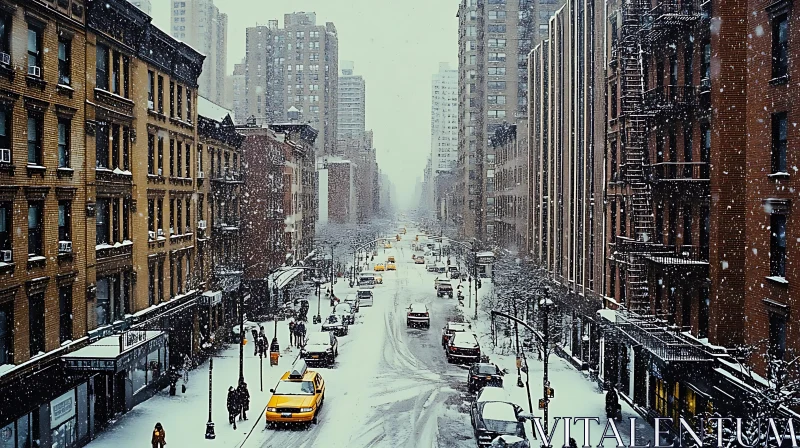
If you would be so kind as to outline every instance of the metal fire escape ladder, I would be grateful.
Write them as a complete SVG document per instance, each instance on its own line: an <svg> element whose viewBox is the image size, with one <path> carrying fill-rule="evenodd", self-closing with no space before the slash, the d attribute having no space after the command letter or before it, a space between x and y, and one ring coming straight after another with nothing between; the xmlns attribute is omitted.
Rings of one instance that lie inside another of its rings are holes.
<svg viewBox="0 0 800 448"><path fill-rule="evenodd" d="M620 48L622 76L621 89L621 111L624 118L624 180L627 185L628 209L632 220L633 240L624 251L628 265L626 270L627 310L648 315L650 310L646 267L644 255L652 249L655 231L651 185L645 172L649 166L647 142L647 124L648 118L644 105L644 83L643 62L644 52L641 42L642 21L649 8L648 0L626 0L623 10Z"/></svg>

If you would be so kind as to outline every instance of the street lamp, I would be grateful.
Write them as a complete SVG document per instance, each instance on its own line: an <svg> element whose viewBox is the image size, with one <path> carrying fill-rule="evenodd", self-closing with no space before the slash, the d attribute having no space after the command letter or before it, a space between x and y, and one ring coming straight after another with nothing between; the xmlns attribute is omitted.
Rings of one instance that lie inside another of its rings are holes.
<svg viewBox="0 0 800 448"><path fill-rule="evenodd" d="M542 312L543 322L543 339L542 343L543 361L543 413L545 434L549 434L548 427L548 420L549 400L551 393L550 383L548 377L549 345L550 336L549 331L549 314L554 302L549 297L549 288L545 286L543 293L543 297L539 300L540 312Z"/></svg>
<svg viewBox="0 0 800 448"><path fill-rule="evenodd" d="M213 339L211 322L212 320L212 305L213 301L209 298L209 312L208 339L203 345L204 349L208 350L209 356L209 397L208 420L206 426L205 438L210 440L215 438L215 431L214 429L215 425L212 420L212 396L213 374Z"/></svg>

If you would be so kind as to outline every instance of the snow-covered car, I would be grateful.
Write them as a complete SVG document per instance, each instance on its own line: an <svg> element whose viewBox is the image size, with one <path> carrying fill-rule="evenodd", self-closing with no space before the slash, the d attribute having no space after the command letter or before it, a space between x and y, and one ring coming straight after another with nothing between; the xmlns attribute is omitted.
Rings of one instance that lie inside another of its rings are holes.
<svg viewBox="0 0 800 448"><path fill-rule="evenodd" d="M468 379L467 383L469 392L474 392L486 386L497 386L502 387L503 383L503 377L506 373L494 364L486 363L476 363L471 366L468 373Z"/></svg>
<svg viewBox="0 0 800 448"><path fill-rule="evenodd" d="M417 264L425 264L425 259L423 256L419 256L414 258L414 263Z"/></svg>
<svg viewBox="0 0 800 448"><path fill-rule="evenodd" d="M373 291L368 289L359 289L357 293L360 305L367 307L373 306L374 300Z"/></svg>
<svg viewBox="0 0 800 448"><path fill-rule="evenodd" d="M482 403L491 401L506 402L510 402L511 400L510 396L504 388L495 386L486 386L481 389L478 393L476 398L472 406L473 408Z"/></svg>
<svg viewBox="0 0 800 448"><path fill-rule="evenodd" d="M334 363L335 359L338 355L338 340L332 332L311 332L308 336L305 346L300 350L300 355L308 364L316 362L325 364L331 367Z"/></svg>
<svg viewBox="0 0 800 448"><path fill-rule="evenodd" d="M345 299L344 303L350 304L353 309L354 313L354 314L360 312L360 295L354 294L348 294Z"/></svg>
<svg viewBox="0 0 800 448"><path fill-rule="evenodd" d="M470 328L468 324L464 323L454 322L448 322L445 326L442 331L442 347L446 348L450 338L457 332L465 332Z"/></svg>
<svg viewBox="0 0 800 448"><path fill-rule="evenodd" d="M472 332L457 332L452 336L448 342L446 351L447 361L450 363L456 362L473 363L480 363L481 353L477 335Z"/></svg>
<svg viewBox="0 0 800 448"><path fill-rule="evenodd" d="M338 304L334 307L333 314L343 317L344 323L347 325L351 325L355 323L355 310L353 306L349 303L345 301Z"/></svg>
<svg viewBox="0 0 800 448"><path fill-rule="evenodd" d="M349 331L349 327L345 320L345 316L340 316L336 314L332 314L323 321L322 328L322 332L333 332L337 336L342 336L347 335Z"/></svg>
<svg viewBox="0 0 800 448"><path fill-rule="evenodd" d="M475 438L477 439L478 446L490 446L493 440L502 435L512 435L523 439L527 439L523 422L520 420L519 415L522 410L519 406L505 402L493 402L485 402L477 405L471 417L473 425Z"/></svg>
<svg viewBox="0 0 800 448"><path fill-rule="evenodd" d="M436 270L436 264L434 260L430 256L426 255L425 257L426 261L426 271L429 272L435 272Z"/></svg>
<svg viewBox="0 0 800 448"><path fill-rule="evenodd" d="M448 281L440 281L436 286L437 297L442 298L440 297L448 296L452 298L454 293L452 284Z"/></svg>
<svg viewBox="0 0 800 448"><path fill-rule="evenodd" d="M424 304L418 303L414 303L409 306L407 310L407 327L418 326L423 326L429 329L430 325L430 317L428 307Z"/></svg>

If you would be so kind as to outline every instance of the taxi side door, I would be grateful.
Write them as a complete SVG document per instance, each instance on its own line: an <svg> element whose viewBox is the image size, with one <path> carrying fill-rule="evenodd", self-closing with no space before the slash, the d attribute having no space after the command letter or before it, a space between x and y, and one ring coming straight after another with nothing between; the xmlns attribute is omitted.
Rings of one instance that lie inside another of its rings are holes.
<svg viewBox="0 0 800 448"><path fill-rule="evenodd" d="M317 408L320 407L324 398L325 386L324 380L318 372L314 379L315 385L315 392L319 391L320 392L315 394L316 404Z"/></svg>

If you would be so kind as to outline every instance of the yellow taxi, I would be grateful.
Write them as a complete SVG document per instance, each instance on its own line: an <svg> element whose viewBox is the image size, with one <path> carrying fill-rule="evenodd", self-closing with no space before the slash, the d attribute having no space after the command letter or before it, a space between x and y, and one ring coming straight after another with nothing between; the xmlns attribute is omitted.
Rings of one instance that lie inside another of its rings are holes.
<svg viewBox="0 0 800 448"><path fill-rule="evenodd" d="M387 241L384 245L385 250L386 249L388 249L392 248L392 247L391 243Z"/></svg>
<svg viewBox="0 0 800 448"><path fill-rule="evenodd" d="M381 276L380 275L376 275L374 278L375 284L383 284L383 281Z"/></svg>
<svg viewBox="0 0 800 448"><path fill-rule="evenodd" d="M396 256L388 256L387 261L389 263L394 263L396 262L395 257Z"/></svg>
<svg viewBox="0 0 800 448"><path fill-rule="evenodd" d="M395 271L396 269L396 265L393 263L387 263L386 268L387 271Z"/></svg>
<svg viewBox="0 0 800 448"><path fill-rule="evenodd" d="M385 271L386 269L384 264L380 263L381 264L376 264L374 269L376 272L379 271Z"/></svg>
<svg viewBox="0 0 800 448"><path fill-rule="evenodd" d="M317 372L308 370L304 359L298 359L292 367L292 370L285 373L274 389L270 389L272 396L267 404L266 415L266 424L268 428L281 423L317 423L318 412L324 403L325 383L321 375Z"/></svg>

